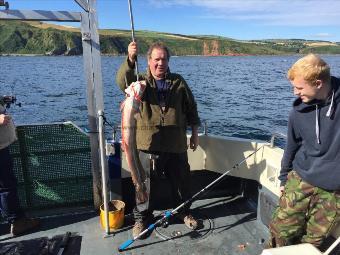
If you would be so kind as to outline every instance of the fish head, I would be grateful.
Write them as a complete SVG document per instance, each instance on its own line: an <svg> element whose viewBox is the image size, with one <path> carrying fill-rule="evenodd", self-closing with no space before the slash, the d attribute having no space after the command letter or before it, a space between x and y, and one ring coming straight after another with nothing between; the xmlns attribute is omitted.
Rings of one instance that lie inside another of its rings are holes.
<svg viewBox="0 0 340 255"><path fill-rule="evenodd" d="M135 99L140 101L141 98L145 90L146 86L146 81L144 80L140 81L132 82L130 85L130 86L125 89L125 92L127 96L135 98Z"/></svg>

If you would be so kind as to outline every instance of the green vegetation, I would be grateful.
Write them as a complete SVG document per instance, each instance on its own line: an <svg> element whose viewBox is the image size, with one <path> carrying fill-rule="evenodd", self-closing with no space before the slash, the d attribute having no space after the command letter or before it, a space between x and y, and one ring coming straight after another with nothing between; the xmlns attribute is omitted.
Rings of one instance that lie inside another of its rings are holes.
<svg viewBox="0 0 340 255"><path fill-rule="evenodd" d="M57 55L76 55L82 53L81 40L80 35L75 33L53 29L54 28L41 29L34 27L26 23L14 21L15 22L6 22L2 21L0 24L0 54L34 54Z"/></svg>
<svg viewBox="0 0 340 255"><path fill-rule="evenodd" d="M271 55L305 53L313 52L323 54L340 54L340 43L334 43L326 41L311 41L298 39L282 40L256 40L246 41L236 40L225 37L210 35L197 35L193 36L146 31L136 31L136 37L139 43L140 53L145 55L150 44L156 41L162 41L169 46L172 55ZM81 35L79 29L38 22L0 21L0 54L30 54L53 55L77 55L82 54L82 44ZM109 55L125 55L127 52L127 47L131 39L131 34L129 30L118 30L104 29L99 31L101 47L101 53Z"/></svg>

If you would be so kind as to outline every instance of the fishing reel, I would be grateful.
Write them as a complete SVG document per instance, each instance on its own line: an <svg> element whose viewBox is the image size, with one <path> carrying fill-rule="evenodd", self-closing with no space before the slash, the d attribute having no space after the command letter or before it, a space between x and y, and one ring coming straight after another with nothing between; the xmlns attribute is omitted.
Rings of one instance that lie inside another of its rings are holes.
<svg viewBox="0 0 340 255"><path fill-rule="evenodd" d="M161 223L162 224L160 224L162 228L167 228L169 225L169 223L168 219L164 219Z"/></svg>
<svg viewBox="0 0 340 255"><path fill-rule="evenodd" d="M3 100L4 105L6 108L10 108L11 104L14 104L20 107L21 107L21 103L16 103L17 99L16 96L6 96L6 95L2 97L1 100L2 102Z"/></svg>
<svg viewBox="0 0 340 255"><path fill-rule="evenodd" d="M4 6L7 11L9 8L9 3L4 1L5 0L0 0L0 6Z"/></svg>

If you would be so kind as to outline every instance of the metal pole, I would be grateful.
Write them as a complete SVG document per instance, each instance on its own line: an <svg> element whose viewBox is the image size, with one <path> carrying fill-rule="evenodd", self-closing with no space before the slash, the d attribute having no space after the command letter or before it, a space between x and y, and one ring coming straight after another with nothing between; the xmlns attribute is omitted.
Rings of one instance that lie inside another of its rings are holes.
<svg viewBox="0 0 340 255"><path fill-rule="evenodd" d="M102 174L102 181L103 199L104 209L106 222L105 226L107 236L108 235L110 234L109 223L109 212L108 203L109 205L108 196L108 189L107 191L108 183L108 176L107 165L105 149L104 127L104 113L101 109L98 112L98 116L99 122L98 120L99 126L98 124L99 138L100 158L101 162Z"/></svg>
<svg viewBox="0 0 340 255"><path fill-rule="evenodd" d="M81 25L82 41L84 61L84 66L87 83L87 96L88 116L90 132L91 155L92 163L93 180L94 202L95 209L98 209L103 202L101 196L102 192L100 172L101 171L99 149L98 124L98 118L97 114L99 110L104 110L103 90L101 65L100 44L98 30L98 20L96 8L96 0L79 0L80 1L90 11L81 13Z"/></svg>
<svg viewBox="0 0 340 255"><path fill-rule="evenodd" d="M131 0L128 0L129 12L130 16L131 30L132 37L132 41L135 42L134 24L132 9ZM135 63L135 69L137 80L137 81L139 80L139 76L138 63L137 58L136 56Z"/></svg>
<svg viewBox="0 0 340 255"><path fill-rule="evenodd" d="M88 118L91 153L92 166L91 166L93 178L93 188L94 208L99 209L102 202L102 192L100 172L101 167L100 165L99 146L97 109L104 109L103 99L101 99L102 95L97 97L96 95L97 91L102 89L101 69L100 65L99 38L95 24L95 19L92 18L93 14L86 12L81 13L81 27L82 39L84 67L85 72L84 72L87 84L87 98ZM100 101L101 103L98 107L96 106ZM92 2L88 2L91 6L92 9Z"/></svg>

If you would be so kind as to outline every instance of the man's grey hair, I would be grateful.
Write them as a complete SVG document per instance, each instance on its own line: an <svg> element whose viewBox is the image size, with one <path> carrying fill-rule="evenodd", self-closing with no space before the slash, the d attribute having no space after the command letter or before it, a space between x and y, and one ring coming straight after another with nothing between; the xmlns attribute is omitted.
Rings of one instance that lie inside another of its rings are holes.
<svg viewBox="0 0 340 255"><path fill-rule="evenodd" d="M150 46L147 52L147 56L149 60L151 57L152 51L155 49L160 49L164 50L167 54L167 58L168 62L170 58L170 54L169 50L165 44L161 42L156 42L151 45Z"/></svg>

